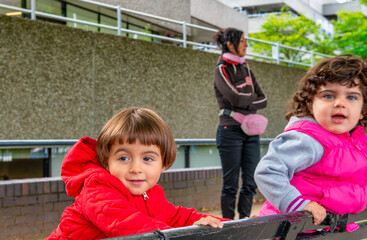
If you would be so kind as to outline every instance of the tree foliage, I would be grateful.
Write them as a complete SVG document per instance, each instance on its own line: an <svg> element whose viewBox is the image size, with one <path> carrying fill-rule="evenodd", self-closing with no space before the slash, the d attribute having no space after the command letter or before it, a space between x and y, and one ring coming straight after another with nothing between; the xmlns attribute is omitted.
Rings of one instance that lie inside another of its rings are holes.
<svg viewBox="0 0 367 240"><path fill-rule="evenodd" d="M337 13L337 20L333 20L335 33L331 39L319 29L321 27L311 20L301 15L296 17L289 13L283 13L279 15L270 15L262 26L262 32L255 33L251 33L250 37L293 47L300 49L312 50L316 52L332 55L342 53L349 53L367 59L367 20L362 12L347 12L343 10ZM283 48L280 48L280 56L285 59L298 62L309 62L309 55L296 51ZM253 51L262 55L271 56L272 50L270 45L255 42L251 41L249 45L253 47ZM367 5L367 0L361 0L360 3Z"/></svg>
<svg viewBox="0 0 367 240"><path fill-rule="evenodd" d="M340 11L342 12L337 13L338 19L337 21L333 21L335 32L334 36L332 41L336 49L340 49L341 53L348 53L359 56L367 60L367 20L362 12L357 12L349 13L345 11Z"/></svg>
<svg viewBox="0 0 367 240"><path fill-rule="evenodd" d="M298 16L295 16L289 13L282 13L279 15L271 15L267 17L265 22L262 26L262 32L252 33L249 36L254 38L277 43L301 49L305 49L327 54L333 54L333 49L325 33L320 31L320 26L311 20L302 15ZM282 48L280 48L280 55L286 59L299 62L304 61L311 61L303 58L306 57L310 58L303 52ZM251 41L251 45L254 51L263 55L269 55L271 52L271 46Z"/></svg>

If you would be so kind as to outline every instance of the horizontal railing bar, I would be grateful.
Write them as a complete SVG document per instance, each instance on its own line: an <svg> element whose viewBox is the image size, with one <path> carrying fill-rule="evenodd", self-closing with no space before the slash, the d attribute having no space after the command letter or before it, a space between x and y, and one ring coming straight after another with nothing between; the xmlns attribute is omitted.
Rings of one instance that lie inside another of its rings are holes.
<svg viewBox="0 0 367 240"><path fill-rule="evenodd" d="M8 5L0 4L0 8L4 8L6 9L18 11L27 13L31 13L31 10L26 9L22 8L20 8Z"/></svg>
<svg viewBox="0 0 367 240"><path fill-rule="evenodd" d="M190 26L191 27L200 29L209 31L213 32L217 32L218 30L219 29L215 29L202 26L189 23L186 23L186 26Z"/></svg>
<svg viewBox="0 0 367 240"><path fill-rule="evenodd" d="M126 236L111 238L107 238L110 240L132 240L163 239L178 240L201 240L242 239L244 240L276 238L286 239L347 239L358 239L365 238L366 236L365 224L361 224L361 230L358 230L352 233L347 232L339 233L334 233L316 232L311 235L303 235L304 237L297 238L297 235L304 232L329 227L329 225L313 225L313 217L311 213L301 211L267 216L255 218L251 218L224 222L224 227L221 229L216 229L205 226L191 226L160 231L161 235L157 234L157 232L151 232ZM364 219L366 210L364 212L354 215L349 215L359 219ZM350 217L348 223L352 222ZM328 215L333 216L329 212ZM340 238L341 234L344 238ZM338 237L334 238L332 236Z"/></svg>
<svg viewBox="0 0 367 240"><path fill-rule="evenodd" d="M277 43L267 41L253 38L248 36L246 36L246 39L249 40L257 42L264 43L271 45L277 45Z"/></svg>
<svg viewBox="0 0 367 240"><path fill-rule="evenodd" d="M279 48L284 48L294 50L296 51L307 52L309 53L311 51L307 50L298 48L285 45L281 44L279 44Z"/></svg>
<svg viewBox="0 0 367 240"><path fill-rule="evenodd" d="M275 59L275 58L262 55L260 55L252 53L246 53L246 56L257 57L267 59L276 61L278 59Z"/></svg>
<svg viewBox="0 0 367 240"><path fill-rule="evenodd" d="M179 39L167 37L159 35L152 34L140 32L138 31L132 30L121 28L121 31L124 32L128 33L132 33L145 36L151 37L159 39L163 39L168 40L175 42L181 42L179 43L185 42L181 39Z"/></svg>
<svg viewBox="0 0 367 240"><path fill-rule="evenodd" d="M0 149L3 148L18 148L22 147L26 148L41 147L46 147L65 146L69 146L73 145L78 141L77 139L73 140L74 139L64 140L60 140L62 139L56 140L49 140L45 139L43 140L0 140Z"/></svg>
<svg viewBox="0 0 367 240"><path fill-rule="evenodd" d="M46 13L36 11L36 15L39 16L47 17L53 19L66 21L70 22L83 24L98 27L105 28L118 31L117 30L117 27L115 27L107 25L96 23L86 21L77 19L60 16Z"/></svg>
<svg viewBox="0 0 367 240"><path fill-rule="evenodd" d="M80 0L78 1L88 3L90 4L104 7L109 8L116 10L118 7L119 6L113 5L112 5L104 3L94 1L86 0Z"/></svg>
<svg viewBox="0 0 367 240"><path fill-rule="evenodd" d="M38 140L0 140L0 149L3 148L19 148L24 147L22 148L44 147L69 146L74 145L78 140L79 139L42 139ZM176 144L179 145L214 145L216 144L216 140L214 139L175 139ZM273 139L269 138L261 138L260 141L261 144L266 144L270 143Z"/></svg>
<svg viewBox="0 0 367 240"><path fill-rule="evenodd" d="M160 20L169 22L179 24L183 24L183 21L180 21L167 18L146 13L134 10L123 8L121 8L122 13L123 12L125 12L141 15L147 17L148 17Z"/></svg>
<svg viewBox="0 0 367 240"><path fill-rule="evenodd" d="M189 44L190 45L201 46L215 49L219 49L217 46L206 44L199 43L190 41L186 41L188 45Z"/></svg>
<svg viewBox="0 0 367 240"><path fill-rule="evenodd" d="M298 62L294 62L290 60L280 59L278 60L281 62L292 64L306 66L310 67L312 65L310 64Z"/></svg>

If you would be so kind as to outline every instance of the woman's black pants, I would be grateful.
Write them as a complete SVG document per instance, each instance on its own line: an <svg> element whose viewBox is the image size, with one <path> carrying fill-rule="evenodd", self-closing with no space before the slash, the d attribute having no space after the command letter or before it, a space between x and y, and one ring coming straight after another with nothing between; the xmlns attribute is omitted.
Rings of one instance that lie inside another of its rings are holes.
<svg viewBox="0 0 367 240"><path fill-rule="evenodd" d="M236 202L236 197L238 190L240 169L241 169L242 185L239 196L238 207L239 218L249 217L251 211L253 196L255 195L257 186L254 180L254 171L260 159L260 143L259 136L247 136L238 125L229 125L227 126L218 126L216 140L217 147L220 155L223 174L223 185L221 197L221 206L223 217L224 218L234 219L234 214Z"/></svg>

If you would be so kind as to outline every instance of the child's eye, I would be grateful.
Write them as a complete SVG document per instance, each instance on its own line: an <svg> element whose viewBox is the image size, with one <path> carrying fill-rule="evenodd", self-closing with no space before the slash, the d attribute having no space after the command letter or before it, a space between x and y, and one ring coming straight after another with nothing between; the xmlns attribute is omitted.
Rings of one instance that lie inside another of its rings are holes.
<svg viewBox="0 0 367 240"><path fill-rule="evenodd" d="M323 96L323 98L328 99L332 99L335 97L333 95L327 94Z"/></svg>
<svg viewBox="0 0 367 240"><path fill-rule="evenodd" d="M127 161L130 159L126 156L121 156L123 157L118 158L118 160L123 161Z"/></svg>
<svg viewBox="0 0 367 240"><path fill-rule="evenodd" d="M151 162L155 160L151 157L144 157L144 161L149 162Z"/></svg>
<svg viewBox="0 0 367 240"><path fill-rule="evenodd" d="M357 97L355 96L347 96L347 99L353 101L357 100Z"/></svg>

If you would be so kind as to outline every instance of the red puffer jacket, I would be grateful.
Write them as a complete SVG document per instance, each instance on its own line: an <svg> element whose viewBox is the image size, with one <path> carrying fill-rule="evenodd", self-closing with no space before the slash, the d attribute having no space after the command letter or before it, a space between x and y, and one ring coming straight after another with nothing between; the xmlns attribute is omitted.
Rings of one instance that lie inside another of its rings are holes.
<svg viewBox="0 0 367 240"><path fill-rule="evenodd" d="M201 218L208 215L199 214L193 209L189 209L181 207L176 207L171 203L167 201L162 187L156 185L146 192L149 198L145 199L142 195L133 196L123 184L106 170L97 164L96 153L96 140L87 137L83 137L70 150L65 157L62 167L61 175L66 185L66 190L69 196L75 197L75 203L65 209L62 215L59 226L51 234L47 239L75 239L79 240L86 239L99 239L147 232L159 229L166 229L178 227L189 226Z"/></svg>

